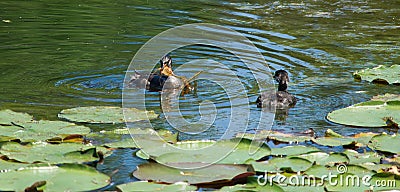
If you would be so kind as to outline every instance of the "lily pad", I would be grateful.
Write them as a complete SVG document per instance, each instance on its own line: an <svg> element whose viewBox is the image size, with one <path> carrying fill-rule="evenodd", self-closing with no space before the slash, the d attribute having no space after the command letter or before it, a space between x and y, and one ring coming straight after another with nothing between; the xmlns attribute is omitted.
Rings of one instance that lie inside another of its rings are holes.
<svg viewBox="0 0 400 192"><path fill-rule="evenodd" d="M8 157L8 158L16 160L20 162L35 163L35 162L52 163L56 164L61 163L76 163L89 162L96 161L100 159L98 152L101 151L103 155L107 156L111 153L106 149L100 147L90 146L74 143L49 144L47 143L39 143L23 145L13 142L9 142L1 146L0 153Z"/></svg>
<svg viewBox="0 0 400 192"><path fill-rule="evenodd" d="M251 192L257 192L261 191L276 192L284 192L284 191L279 185L272 183L268 183L268 180L266 181L262 179L261 178L258 182L258 178L253 177L249 177L247 180L246 184L242 184L231 186L227 186L223 187L218 191L225 192L244 192L242 191Z"/></svg>
<svg viewBox="0 0 400 192"><path fill-rule="evenodd" d="M272 158L271 160L262 162L252 162L253 168L254 168L256 172L260 172L264 173L266 172L270 173L289 172L295 172L304 171L311 167L313 163L305 159L294 157L286 157L284 158Z"/></svg>
<svg viewBox="0 0 400 192"><path fill-rule="evenodd" d="M314 152L316 153L311 153L299 155L297 157L306 159L312 162L315 162L316 165L331 166L332 166L339 163L346 163L346 164L350 162L350 160L345 154L341 153L332 153L328 154L323 152Z"/></svg>
<svg viewBox="0 0 400 192"><path fill-rule="evenodd" d="M29 166L30 164L19 163L17 162L8 161L0 159L0 173L5 172L12 171Z"/></svg>
<svg viewBox="0 0 400 192"><path fill-rule="evenodd" d="M343 153L347 155L347 156L350 160L350 164L356 164L373 163L379 163L382 157L376 153L372 152L358 153L357 151L348 149L343 152Z"/></svg>
<svg viewBox="0 0 400 192"><path fill-rule="evenodd" d="M354 139L355 137L356 142L356 146L360 147L367 146L372 138L373 137L379 134L376 133L368 132L366 133L360 133L353 136Z"/></svg>
<svg viewBox="0 0 400 192"><path fill-rule="evenodd" d="M250 154L249 151L251 144L251 140L245 139L232 139L230 140L225 140L216 142L214 141L191 141L179 142L173 145L174 146L185 151L183 152L172 151L168 151L162 148L158 149L154 148L149 150L145 149L145 152L151 156L155 160L160 163L167 164L185 162L217 163L220 164L244 164L252 160L257 160L265 156L270 155L271 149L264 143L260 145L260 149L254 154ZM227 149L233 149L226 157L220 155L228 152ZM205 148L206 152L203 150L197 150L198 149ZM218 159L220 161L213 162Z"/></svg>
<svg viewBox="0 0 400 192"><path fill-rule="evenodd" d="M267 139L277 141L279 142L292 144L293 143L298 143L307 141L311 140L312 137L309 136L295 135L284 133L283 133L276 131L264 130L262 130L255 134L245 133L243 133L237 134L236 137L240 138L244 137L243 138L259 140Z"/></svg>
<svg viewBox="0 0 400 192"><path fill-rule="evenodd" d="M134 182L118 185L117 188L123 192L139 191L146 192L146 191L151 192L157 191L172 192L178 192L182 191L183 192L190 191L194 191L198 188L197 187L189 185L189 184L184 182L180 182L172 184L161 184L152 182L142 181L137 181L139 182Z"/></svg>
<svg viewBox="0 0 400 192"><path fill-rule="evenodd" d="M21 113L15 112L7 109L5 110L1 110L0 113L0 125L10 125L24 123L28 122L33 121L33 117L30 115L26 113Z"/></svg>
<svg viewBox="0 0 400 192"><path fill-rule="evenodd" d="M384 66L380 65L380 66L370 69L365 69L360 71L356 71L353 75L355 79L363 80L375 83L388 84L400 85L400 65L393 65L389 67Z"/></svg>
<svg viewBox="0 0 400 192"><path fill-rule="evenodd" d="M355 143L355 139L354 138L342 137L344 138L334 137L319 137L321 138L312 139L313 142L319 144L319 145L328 146L338 146L349 145Z"/></svg>
<svg viewBox="0 0 400 192"><path fill-rule="evenodd" d="M16 171L12 171L0 173L0 191L22 191L37 182L43 182L44 186L38 188L47 191L90 191L102 188L110 184L110 177L97 171L95 168L80 164L65 164L60 166L38 165L32 166Z"/></svg>
<svg viewBox="0 0 400 192"><path fill-rule="evenodd" d="M277 155L275 156L282 155L289 156L303 154L308 153L321 151L318 148L310 146L294 145L296 146L289 146L278 148L272 148L271 151L271 155Z"/></svg>
<svg viewBox="0 0 400 192"><path fill-rule="evenodd" d="M246 175L248 176L254 174L254 173L248 171L249 167L245 165L227 165L217 164L197 169L178 169L152 162L143 164L139 165L137 169L133 172L133 176L141 180L146 181L152 180L151 181L168 183L185 182L196 185L210 183L216 181L224 181L229 182L237 176L242 175ZM199 164L198 167L202 167Z"/></svg>
<svg viewBox="0 0 400 192"><path fill-rule="evenodd" d="M381 151L386 152L388 152L396 154L400 154L400 136L398 135L391 135L385 134L381 134L373 137L368 145L368 147L372 148L372 149Z"/></svg>
<svg viewBox="0 0 400 192"><path fill-rule="evenodd" d="M154 119L159 116L153 111L145 111L134 108L125 108L109 106L90 106L88 107L80 107L62 110L58 115L59 118L66 119L70 121L86 123L117 123L134 122L144 120ZM128 117L126 120L124 117L124 111Z"/></svg>
<svg viewBox="0 0 400 192"><path fill-rule="evenodd" d="M366 175L372 175L376 173L377 172L368 169L364 167L357 165L352 165L338 164L340 165L330 167L319 165L315 165L313 166L309 169L305 171L305 174L326 180L329 180L329 175L333 176L334 177L338 177L339 175L350 174L359 176L360 178Z"/></svg>
<svg viewBox="0 0 400 192"><path fill-rule="evenodd" d="M388 120L389 119L395 123L399 124L400 120L400 97L398 94L395 98L393 95L386 94L388 95L378 96L374 97L372 100L365 102L360 103L350 106L346 108L340 109L330 112L327 116L327 120L340 124L362 127L385 127L390 126Z"/></svg>
<svg viewBox="0 0 400 192"><path fill-rule="evenodd" d="M48 121L42 120L40 121L22 123L18 126L0 126L0 135L5 136L11 138L18 139L23 142L44 141L51 139L58 138L62 140L70 135L84 135L90 132L90 128L83 126L79 126L75 124L67 122L59 121Z"/></svg>

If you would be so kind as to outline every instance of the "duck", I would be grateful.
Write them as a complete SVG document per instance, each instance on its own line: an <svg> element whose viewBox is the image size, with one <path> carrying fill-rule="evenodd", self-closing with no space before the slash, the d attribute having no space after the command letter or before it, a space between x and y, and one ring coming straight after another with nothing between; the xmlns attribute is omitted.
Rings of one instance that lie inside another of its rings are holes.
<svg viewBox="0 0 400 192"><path fill-rule="evenodd" d="M295 106L297 102L297 98L288 92L287 90L289 79L288 72L284 70L277 70L274 75L274 79L278 82L278 91L274 92L264 92L257 98L256 103L258 108L266 108L264 107L279 109L286 109Z"/></svg>
<svg viewBox="0 0 400 192"><path fill-rule="evenodd" d="M148 86L148 90L151 91L162 91L164 87L164 89L177 89L181 87L184 84L183 81L174 74L172 68L172 60L171 56L168 54L161 58L159 62L161 66L157 71L157 72L151 74L148 79L149 84Z"/></svg>

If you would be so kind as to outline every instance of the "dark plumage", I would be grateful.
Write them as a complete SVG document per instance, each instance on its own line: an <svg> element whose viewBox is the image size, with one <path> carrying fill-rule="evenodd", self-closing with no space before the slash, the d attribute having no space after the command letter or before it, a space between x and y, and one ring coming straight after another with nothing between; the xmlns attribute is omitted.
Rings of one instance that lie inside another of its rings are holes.
<svg viewBox="0 0 400 192"><path fill-rule="evenodd" d="M258 108L264 107L280 109L282 109L295 106L295 105L297 101L296 97L287 92L287 84L289 81L288 73L284 70L279 70L275 72L274 79L279 83L278 87L278 91L275 92L277 93L271 92L263 92L257 99L256 103Z"/></svg>

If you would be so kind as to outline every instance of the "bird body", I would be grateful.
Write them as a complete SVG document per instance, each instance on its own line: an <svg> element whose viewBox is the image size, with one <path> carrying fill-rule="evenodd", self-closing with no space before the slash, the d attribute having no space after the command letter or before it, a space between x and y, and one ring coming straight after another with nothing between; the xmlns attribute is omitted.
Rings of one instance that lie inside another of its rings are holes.
<svg viewBox="0 0 400 192"><path fill-rule="evenodd" d="M269 108L282 109L295 106L297 102L297 98L289 93L287 91L287 84L289 81L288 73L284 70L279 70L275 72L274 78L279 84L278 89L279 90L275 92L273 91L264 92L256 99L257 107L262 108Z"/></svg>

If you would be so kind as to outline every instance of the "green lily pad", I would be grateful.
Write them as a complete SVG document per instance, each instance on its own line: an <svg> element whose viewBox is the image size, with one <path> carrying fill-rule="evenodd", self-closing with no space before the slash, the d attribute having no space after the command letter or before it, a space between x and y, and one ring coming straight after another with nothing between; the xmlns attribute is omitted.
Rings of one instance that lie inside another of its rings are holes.
<svg viewBox="0 0 400 192"><path fill-rule="evenodd" d="M260 172L264 173L266 172L270 173L289 172L295 172L304 171L308 169L312 166L312 162L309 161L305 159L294 157L287 157L283 158L272 158L271 160L262 162L252 162L252 165L256 172Z"/></svg>
<svg viewBox="0 0 400 192"><path fill-rule="evenodd" d="M328 146L338 146L349 145L355 143L355 139L353 138L345 137L341 138L337 137L319 137L321 138L312 139L313 142L319 144L319 145Z"/></svg>
<svg viewBox="0 0 400 192"><path fill-rule="evenodd" d="M145 111L134 108L125 108L109 106L90 106L88 107L80 107L62 110L58 115L59 118L66 119L70 121L86 123L119 123L132 122L144 120L154 119L159 116L153 111ZM127 115L127 119L124 118L124 111Z"/></svg>
<svg viewBox="0 0 400 192"><path fill-rule="evenodd" d="M373 152L357 153L359 152L352 150L348 149L343 152L343 153L347 155L347 156L350 160L350 164L356 164L373 163L379 163L382 157L378 154Z"/></svg>
<svg viewBox="0 0 400 192"><path fill-rule="evenodd" d="M379 134L375 133L369 132L367 133L360 133L353 136L354 139L355 137L356 142L356 146L361 147L367 146L372 138L373 137Z"/></svg>
<svg viewBox="0 0 400 192"><path fill-rule="evenodd" d="M89 146L76 143L65 143L57 144L39 143L23 145L13 142L9 142L1 146L0 153L8 157L8 158L16 160L20 162L35 163L35 162L52 163L56 164L61 163L75 163L90 162L95 161L100 159L97 152L101 151L106 157L111 152L101 147Z"/></svg>
<svg viewBox="0 0 400 192"><path fill-rule="evenodd" d="M321 151L318 148L310 146L294 145L296 146L288 146L280 148L272 148L271 151L271 155L277 155L275 156L284 155L289 156L303 154L308 153Z"/></svg>
<svg viewBox="0 0 400 192"><path fill-rule="evenodd" d="M28 122L33 121L33 117L30 115L26 113L21 113L15 112L7 109L5 110L1 110L0 113L0 125L10 125L24 123Z"/></svg>
<svg viewBox="0 0 400 192"><path fill-rule="evenodd" d="M331 166L332 166L339 163L346 163L346 164L350 162L350 160L345 154L341 153L332 153L328 154L323 152L313 152L315 153L311 153L299 155L297 157L306 159L312 162L315 162L316 165Z"/></svg>
<svg viewBox="0 0 400 192"><path fill-rule="evenodd" d="M272 183L268 183L268 180L266 181L262 179L261 179L258 181L257 182L258 178L253 177L249 177L247 180L246 184L242 184L231 186L226 186L222 187L219 191L224 192L244 192L242 191L251 192L257 192L261 191L276 192L284 192L284 191L279 185Z"/></svg>
<svg viewBox="0 0 400 192"><path fill-rule="evenodd" d="M90 132L90 128L83 126L79 126L72 123L65 122L61 121L48 121L43 120L39 121L23 123L19 125L23 127L15 126L0 126L0 135L21 140L22 142L45 141L49 139L59 138L61 140L70 135L84 135Z"/></svg>
<svg viewBox="0 0 400 192"><path fill-rule="evenodd" d="M152 182L142 181L137 181L139 182L134 182L118 185L117 188L123 192L141 191L144 192L148 191L149 192L159 191L170 192L178 192L182 191L183 192L190 191L194 191L198 188L197 187L189 185L189 184L184 182L180 182L172 184L161 184Z"/></svg>
<svg viewBox="0 0 400 192"><path fill-rule="evenodd" d="M368 169L364 167L357 165L352 165L339 164L339 165L330 167L319 165L314 165L309 169L305 171L305 174L326 180L329 180L329 175L333 176L334 177L339 177L340 175L349 174L356 175L360 177L362 177L366 175L372 175L376 173L377 172Z"/></svg>
<svg viewBox="0 0 400 192"><path fill-rule="evenodd" d="M338 175L338 174L336 166L328 167L321 165L313 165L313 166L306 170L304 173L310 177L319 178L324 178L325 180L328 179L324 177L327 177L329 175Z"/></svg>
<svg viewBox="0 0 400 192"><path fill-rule="evenodd" d="M275 131L266 130L262 130L255 134L245 133L240 133L236 135L236 137L241 138L245 138L253 140L263 140L265 139L277 141L279 142L292 144L293 143L298 143L307 141L311 140L312 137L308 136L303 136L288 134Z"/></svg>
<svg viewBox="0 0 400 192"><path fill-rule="evenodd" d="M380 66L370 69L365 69L360 71L356 71L353 75L355 79L363 80L375 83L388 84L394 84L399 85L400 83L400 65L393 65L389 67L384 66L380 65Z"/></svg>
<svg viewBox="0 0 400 192"><path fill-rule="evenodd" d="M228 165L216 164L201 168L195 169L178 169L152 162L143 164L139 165L137 169L133 172L133 176L141 180L146 181L152 180L151 181L168 183L185 182L196 185L210 183L216 181L230 181L239 175L245 174L250 175L255 174L248 171L249 167L245 165ZM201 167L202 165L200 164L195 167ZM183 167L179 165L175 165L175 166Z"/></svg>
<svg viewBox="0 0 400 192"><path fill-rule="evenodd" d="M175 151L169 151L162 148L158 149L155 148L144 151L148 154L155 160L160 163L167 164L185 162L198 162L207 163L230 164L244 164L252 160L257 160L265 156L270 155L271 150L266 144L262 144L257 152L253 154L250 154L249 151L251 144L251 140L245 139L232 139L230 140L225 140L216 142L214 141L191 141L179 142L173 145L174 146L184 151L185 152ZM224 153L228 153L225 157L221 156L221 152ZM228 149L235 149L232 151L225 151ZM204 148L206 150L196 150ZM215 162L213 161L218 160Z"/></svg>
<svg viewBox="0 0 400 192"><path fill-rule="evenodd" d="M8 161L0 159L0 175L2 172L6 172L15 170L29 166L30 164L19 163L17 162Z"/></svg>
<svg viewBox="0 0 400 192"><path fill-rule="evenodd" d="M282 186L282 189L286 192L297 192L301 191L314 192L325 192L324 187L325 186L316 186L318 185L313 186L309 186L305 185L303 186L301 185L297 186L285 185L287 186Z"/></svg>
<svg viewBox="0 0 400 192"><path fill-rule="evenodd" d="M367 162L369 163L358 164L361 166L373 171L378 172L383 172L381 171L389 168L393 166L394 165L388 164L379 164L373 163Z"/></svg>
<svg viewBox="0 0 400 192"><path fill-rule="evenodd" d="M16 171L12 171L0 173L0 191L23 191L28 187L32 186L35 182L45 181L43 186L39 188L48 191L89 191L98 189L106 186L110 184L110 177L97 171L95 168L80 164L65 164L60 166L38 165L32 166Z"/></svg>
<svg viewBox="0 0 400 192"><path fill-rule="evenodd" d="M362 127L383 127L390 126L388 119L395 123L400 123L400 95L395 96L388 94L380 96L376 96L369 101L360 103L341 109L330 112L327 116L327 120L340 124Z"/></svg>
<svg viewBox="0 0 400 192"><path fill-rule="evenodd" d="M385 134L381 134L373 137L368 145L368 147L372 148L372 149L381 151L386 152L388 152L396 154L400 154L400 136L398 135L391 135Z"/></svg>

